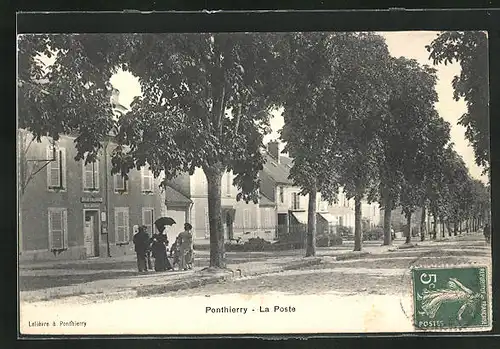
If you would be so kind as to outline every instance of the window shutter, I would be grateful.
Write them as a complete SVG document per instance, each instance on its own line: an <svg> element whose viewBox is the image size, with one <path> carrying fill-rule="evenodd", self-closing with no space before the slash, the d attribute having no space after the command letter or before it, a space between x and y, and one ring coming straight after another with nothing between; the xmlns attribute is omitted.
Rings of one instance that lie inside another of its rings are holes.
<svg viewBox="0 0 500 349"><path fill-rule="evenodd" d="M68 246L68 236L67 217L67 210L65 209L62 211L63 215L63 248L67 248Z"/></svg>
<svg viewBox="0 0 500 349"><path fill-rule="evenodd" d="M50 161L47 167L47 181L48 187L59 187L61 186L60 179L60 160L59 151L56 151L56 156L55 161ZM47 150L47 160L51 160L53 157L53 147L48 145Z"/></svg>
<svg viewBox="0 0 500 349"><path fill-rule="evenodd" d="M91 189L93 186L93 176L92 163L85 164L85 160L81 160L83 161L83 172L84 188L87 189Z"/></svg>
<svg viewBox="0 0 500 349"><path fill-rule="evenodd" d="M130 241L129 221L129 215L128 208L125 208L123 214L123 223L124 237L124 241L126 242Z"/></svg>
<svg viewBox="0 0 500 349"><path fill-rule="evenodd" d="M151 171L145 167L141 167L141 187L143 192L149 192L153 191L152 188L153 185L152 180L153 175Z"/></svg>
<svg viewBox="0 0 500 349"><path fill-rule="evenodd" d="M51 239L50 237L51 245L51 249L59 249L64 248L64 215L62 210L58 211L49 211L49 228Z"/></svg>
<svg viewBox="0 0 500 349"><path fill-rule="evenodd" d="M66 178L67 177L66 170L66 153L65 148L60 148L60 152L59 156L60 156L59 160L61 164L61 174L62 172L61 184L60 184L62 188L66 188L66 183L67 185Z"/></svg>
<svg viewBox="0 0 500 349"><path fill-rule="evenodd" d="M115 237L116 243L122 242L124 241L123 236L123 227L122 229L123 221L123 214L122 212L119 208L115 208Z"/></svg>
<svg viewBox="0 0 500 349"><path fill-rule="evenodd" d="M153 175L152 171L148 170L147 171L147 177L148 179L146 189L147 191L152 192L153 190Z"/></svg>
<svg viewBox="0 0 500 349"><path fill-rule="evenodd" d="M53 222L52 216L52 212L49 208L48 213L48 230L49 246L49 250L52 249L53 244L52 240L52 220Z"/></svg>
<svg viewBox="0 0 500 349"><path fill-rule="evenodd" d="M153 231L153 216L154 210L152 209L143 209L142 212L142 224L148 227L148 232L150 235Z"/></svg>
<svg viewBox="0 0 500 349"><path fill-rule="evenodd" d="M145 170L143 166L140 171L141 183L141 191L145 191L145 180L144 176L145 174L144 172Z"/></svg>
<svg viewBox="0 0 500 349"><path fill-rule="evenodd" d="M99 178L100 174L99 167L99 160L96 160L93 167L94 173L94 181L95 179L94 187L95 189L99 189Z"/></svg>

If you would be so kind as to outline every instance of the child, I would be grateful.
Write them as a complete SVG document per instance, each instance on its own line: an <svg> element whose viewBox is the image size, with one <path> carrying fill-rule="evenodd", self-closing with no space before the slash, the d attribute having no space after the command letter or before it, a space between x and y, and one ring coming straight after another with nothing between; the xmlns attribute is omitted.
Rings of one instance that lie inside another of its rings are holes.
<svg viewBox="0 0 500 349"><path fill-rule="evenodd" d="M170 251L170 256L172 257L173 254L173 261L172 266L174 270L176 265L180 267L180 243L181 245L180 237L178 236L175 241L172 245Z"/></svg>

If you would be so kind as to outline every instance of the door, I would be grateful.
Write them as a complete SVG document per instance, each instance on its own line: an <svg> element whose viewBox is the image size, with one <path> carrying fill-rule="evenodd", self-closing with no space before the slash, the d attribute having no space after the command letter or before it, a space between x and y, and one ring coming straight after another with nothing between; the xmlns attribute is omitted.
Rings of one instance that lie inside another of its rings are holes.
<svg viewBox="0 0 500 349"><path fill-rule="evenodd" d="M94 256L94 217L87 212L86 212L85 216L84 237L84 245L86 250L86 254L89 258Z"/></svg>
<svg viewBox="0 0 500 349"><path fill-rule="evenodd" d="M95 257L99 256L100 233L99 228L99 210L84 210L84 244L86 251L86 255L89 257Z"/></svg>
<svg viewBox="0 0 500 349"><path fill-rule="evenodd" d="M278 214L278 222L277 226L278 226L277 232L278 238L279 239L288 234L288 215L286 214L280 214L282 213Z"/></svg>

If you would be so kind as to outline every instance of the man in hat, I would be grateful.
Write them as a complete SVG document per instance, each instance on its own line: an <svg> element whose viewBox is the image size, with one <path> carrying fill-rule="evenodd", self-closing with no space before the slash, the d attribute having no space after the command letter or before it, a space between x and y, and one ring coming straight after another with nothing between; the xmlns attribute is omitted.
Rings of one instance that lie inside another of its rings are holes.
<svg viewBox="0 0 500 349"><path fill-rule="evenodd" d="M146 259L146 254L149 247L149 236L146 231L147 228L144 226L140 226L137 233L133 236L133 242L135 246L135 251L137 255L137 261L138 271L142 273L143 272L147 272Z"/></svg>

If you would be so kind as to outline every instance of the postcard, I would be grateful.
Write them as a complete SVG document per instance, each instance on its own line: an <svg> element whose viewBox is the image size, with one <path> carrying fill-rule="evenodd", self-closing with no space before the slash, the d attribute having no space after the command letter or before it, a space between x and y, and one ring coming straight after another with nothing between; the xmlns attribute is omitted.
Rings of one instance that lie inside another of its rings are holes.
<svg viewBox="0 0 500 349"><path fill-rule="evenodd" d="M487 32L465 31L329 32L139 33L20 34L17 39L18 139L18 253L19 335L211 335L380 333L489 331L492 327L490 222L488 40Z"/></svg>

